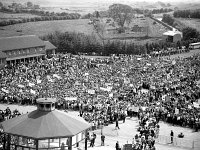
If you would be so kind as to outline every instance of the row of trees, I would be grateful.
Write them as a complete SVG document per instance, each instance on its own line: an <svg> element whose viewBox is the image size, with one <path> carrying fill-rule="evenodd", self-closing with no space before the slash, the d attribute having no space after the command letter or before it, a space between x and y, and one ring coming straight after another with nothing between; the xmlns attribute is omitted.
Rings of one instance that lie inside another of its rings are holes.
<svg viewBox="0 0 200 150"><path fill-rule="evenodd" d="M178 17L185 18L198 18L199 20L200 16L200 10L198 9L196 10L181 10L175 11L173 15L175 18L180 18Z"/></svg>
<svg viewBox="0 0 200 150"><path fill-rule="evenodd" d="M146 13L154 14L165 13L173 11L172 9L164 8L166 9L160 8L162 9L152 9L154 10L145 9L145 10L137 8L131 8L131 10L133 13L134 14L148 14ZM116 4L109 6L109 10L105 11L99 11L99 16L102 17L110 17L110 8L112 8L114 6L120 5L120 7L126 7L129 5L125 5L125 6L121 4ZM83 19L91 19L89 18L94 17L96 16L96 12L92 13L88 13L88 14L82 16ZM130 10L130 7L129 8Z"/></svg>
<svg viewBox="0 0 200 150"><path fill-rule="evenodd" d="M163 14L163 16L162 21L166 23L171 26L174 26L174 22L175 22L174 18L172 17L168 14Z"/></svg>
<svg viewBox="0 0 200 150"><path fill-rule="evenodd" d="M165 49L169 47L177 47L183 45L187 46L188 48L189 43L185 42L180 42L175 44L173 43L162 43L164 42L156 43L148 43L144 45L139 45L132 42L132 43L123 42L119 41L107 41L102 44L97 40L95 36L90 35L86 35L81 33L68 32L64 33L58 32L54 32L56 33L49 34L45 36L41 37L41 39L50 41L52 43L57 47L57 51L63 53L73 53L71 54L85 53L92 54L93 52L98 54L107 56L111 54L135 54L135 55L148 53L148 54L153 51L158 51L162 49Z"/></svg>
<svg viewBox="0 0 200 150"><path fill-rule="evenodd" d="M1 7L0 10L1 12L16 13L24 13L36 15L41 16L65 16L63 17L68 16L72 14L76 14L79 15L80 18L81 15L77 13L73 13L59 12L55 13L55 12L44 11L39 9L19 9L21 8L10 9L6 7Z"/></svg>
<svg viewBox="0 0 200 150"><path fill-rule="evenodd" d="M41 16L29 18L17 19L4 20L0 21L0 26L4 26L17 24L22 23L31 22L44 21L59 20L66 20L75 19L79 19L80 17L80 15L76 13L71 13L73 14L69 14L68 16Z"/></svg>
<svg viewBox="0 0 200 150"><path fill-rule="evenodd" d="M174 10L172 9L168 8L170 9L166 8L164 9L162 8L160 9L154 9L152 10L152 14L156 14L163 13L172 12Z"/></svg>

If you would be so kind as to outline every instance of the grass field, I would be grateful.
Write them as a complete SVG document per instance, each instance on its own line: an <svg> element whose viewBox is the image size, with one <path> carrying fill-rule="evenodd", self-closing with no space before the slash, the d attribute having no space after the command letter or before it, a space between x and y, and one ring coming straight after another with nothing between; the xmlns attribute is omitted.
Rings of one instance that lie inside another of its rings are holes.
<svg viewBox="0 0 200 150"><path fill-rule="evenodd" d="M28 14L24 13L6 13L0 12L0 21L3 20L12 20L10 19L15 20L17 20L25 18L30 18L37 17L37 15Z"/></svg>
<svg viewBox="0 0 200 150"><path fill-rule="evenodd" d="M190 19L180 18L176 18L176 20L180 22L186 26L191 27L197 29L200 33L200 19Z"/></svg>
<svg viewBox="0 0 200 150"><path fill-rule="evenodd" d="M80 19L76 20L65 20L47 21L33 22L18 24L2 27L0 29L0 37L18 36L21 35L33 35L42 36L56 31L65 32L69 31L70 32L76 32L83 33L87 35L93 35L98 38L96 39L101 42L102 42L100 38L94 29L93 25L88 24L89 20L87 19ZM128 26L134 27L132 26L137 25L140 27L146 27L149 25L148 29L144 30L142 31L144 32L136 32L120 34L109 34L105 32L104 37L104 39L115 40L122 40L128 42L133 42L139 44L144 44L147 42L152 43L150 42L155 42L159 40L158 38L161 38L163 32L165 32L165 28L161 25L157 23L158 24L153 24L153 20L149 18L142 19L140 18L136 18L138 19L133 19L132 23ZM148 35L151 38L143 38Z"/></svg>
<svg viewBox="0 0 200 150"><path fill-rule="evenodd" d="M88 21L90 20L84 19L79 19L77 20L65 20L47 21L33 22L18 24L2 27L0 29L0 37L5 37L19 35L33 35L42 36L56 31L65 32L69 31L74 32L72 31L83 33L89 35L93 34L93 26L88 24ZM21 31L22 32L17 32L17 31Z"/></svg>

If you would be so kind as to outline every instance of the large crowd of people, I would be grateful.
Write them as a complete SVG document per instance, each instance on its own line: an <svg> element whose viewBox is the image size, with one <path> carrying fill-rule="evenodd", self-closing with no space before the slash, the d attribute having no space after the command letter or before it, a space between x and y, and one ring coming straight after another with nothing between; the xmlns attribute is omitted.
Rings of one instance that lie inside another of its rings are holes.
<svg viewBox="0 0 200 150"><path fill-rule="evenodd" d="M59 109L72 109L80 112L80 116L92 124L94 130L102 125L107 125L114 122L119 119L125 121L126 116L139 116L141 127L140 131L148 130L152 134L151 127L144 126L149 123L148 118L155 120L154 130L160 120L168 122L174 125L178 125L192 128L197 131L200 127L200 110L199 106L200 90L199 82L200 76L200 54L186 58L154 57L147 56L143 57L139 56L121 55L117 56L113 55L109 57L95 58L91 57L87 58L82 56L76 56L69 54L57 54L49 58L11 65L0 70L0 103L14 103L24 105L36 105L36 98L45 97L53 97L57 99L56 106Z"/></svg>

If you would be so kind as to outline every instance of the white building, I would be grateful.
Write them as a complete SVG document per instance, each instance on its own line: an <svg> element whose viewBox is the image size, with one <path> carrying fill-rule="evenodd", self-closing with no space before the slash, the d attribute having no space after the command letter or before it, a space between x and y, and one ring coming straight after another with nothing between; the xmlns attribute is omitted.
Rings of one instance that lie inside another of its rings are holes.
<svg viewBox="0 0 200 150"><path fill-rule="evenodd" d="M178 43L176 42L181 41L182 37L183 37L182 32L179 31L175 29L172 31L168 31L163 33L163 39L164 41Z"/></svg>

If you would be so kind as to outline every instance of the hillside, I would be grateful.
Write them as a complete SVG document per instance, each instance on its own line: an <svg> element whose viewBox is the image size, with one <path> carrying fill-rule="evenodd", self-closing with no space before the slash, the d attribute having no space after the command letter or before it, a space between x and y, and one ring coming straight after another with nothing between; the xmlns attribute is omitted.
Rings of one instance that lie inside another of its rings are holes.
<svg viewBox="0 0 200 150"><path fill-rule="evenodd" d="M30 35L35 34L33 35L41 36L45 35L49 33L52 33L56 31L65 32L69 31L70 32L78 32L83 33L89 35L93 34L93 30L94 31L92 26L88 24L89 20L85 19L79 19L77 20L64 20L48 21L30 22L21 24L17 24L3 27L0 28L0 37L6 37L10 36L21 35L25 34L26 35Z"/></svg>

